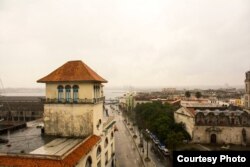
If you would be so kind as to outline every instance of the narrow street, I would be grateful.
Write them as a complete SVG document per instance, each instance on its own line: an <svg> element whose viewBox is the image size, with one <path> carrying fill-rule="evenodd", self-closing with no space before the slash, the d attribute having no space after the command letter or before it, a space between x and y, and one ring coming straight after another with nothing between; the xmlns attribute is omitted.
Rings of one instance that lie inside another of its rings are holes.
<svg viewBox="0 0 250 167"><path fill-rule="evenodd" d="M124 123L124 119L122 116L121 110L120 113L117 112L118 108L114 107L115 109L114 110L109 107L111 106L106 106L109 112L109 115L115 116L116 124L118 131L115 132L115 136L116 158L117 167L144 167L142 160L138 151L135 145L136 141L136 144L139 144L139 138L135 139L133 139ZM168 166L168 163L157 157L157 155L150 149L151 147L151 143L149 143L149 155L150 159L152 159L154 166L159 167L163 167ZM142 158L146 158L146 147L144 153L141 152ZM144 140L144 147L146 146L146 142ZM136 129L136 134L139 135L138 131Z"/></svg>
<svg viewBox="0 0 250 167"><path fill-rule="evenodd" d="M118 131L115 132L115 139L116 157L116 161L117 167L143 167L143 165L141 161L140 156L137 150L136 149L131 137L124 124L122 121L123 121L122 116L117 114L117 112L112 110L109 106L105 106L108 110L110 115L114 115L115 116L116 124Z"/></svg>
<svg viewBox="0 0 250 167"><path fill-rule="evenodd" d="M158 157L161 155L159 155L154 152L153 153L152 146L152 142L148 142L148 153L151 160L156 167L164 167L169 166L169 162L165 159L161 158L163 157ZM141 152L142 155L145 159L146 155L146 142L144 139L144 152ZM139 136L139 132L137 127L135 127L134 130L135 134ZM133 140L137 141L136 142L138 145L140 142L140 141L139 137Z"/></svg>

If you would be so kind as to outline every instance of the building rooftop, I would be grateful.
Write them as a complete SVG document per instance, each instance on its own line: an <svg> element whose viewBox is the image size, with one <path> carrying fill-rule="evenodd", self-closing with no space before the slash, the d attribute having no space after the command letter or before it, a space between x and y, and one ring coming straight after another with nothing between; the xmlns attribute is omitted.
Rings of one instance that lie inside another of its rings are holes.
<svg viewBox="0 0 250 167"><path fill-rule="evenodd" d="M36 149L53 140L57 138L55 137L49 136L45 136L41 135L41 129L39 128L35 128L41 124L41 120L38 121L33 121L29 123L27 123L27 128L23 128L12 132L11 131L9 135L7 134L1 135L1 138L7 139L9 140L8 147L6 143L0 143L0 153L19 153L23 152L24 153L28 153Z"/></svg>
<svg viewBox="0 0 250 167"><path fill-rule="evenodd" d="M81 142L82 142L82 139L58 138L53 140L47 144L42 146L35 150L30 152L30 154L47 155L52 155L61 156L68 152L71 149Z"/></svg>
<svg viewBox="0 0 250 167"><path fill-rule="evenodd" d="M69 167L76 166L80 159L87 155L95 145L97 145L101 140L102 139L98 136L92 135L86 139L82 139L82 141L78 144L77 144L73 147L66 153L60 156L53 154L55 155L50 155L22 154L4 154L0 153L0 166L7 166L32 167L36 166L57 167Z"/></svg>
<svg viewBox="0 0 250 167"><path fill-rule="evenodd" d="M227 116L231 116L232 114L236 116L238 116L244 113L248 114L248 112L243 110L238 110L222 109L210 109L204 108L206 109L198 108L200 109L193 108L189 108L183 107L185 110L186 111L193 117L195 117L195 115L199 113L203 113L204 115L208 115L209 113L213 113L214 115L218 115L222 113Z"/></svg>
<svg viewBox="0 0 250 167"><path fill-rule="evenodd" d="M42 100L42 99L46 98L43 96L0 96L0 102L41 102Z"/></svg>
<svg viewBox="0 0 250 167"><path fill-rule="evenodd" d="M196 109L195 112L196 114L200 112L201 112L205 115L209 115L207 114L212 113L215 115L220 115L218 114L222 113L226 115L232 115L232 114L236 115L240 115L247 112L243 111L244 110L234 110L236 111L228 110L217 110L219 109L213 110L207 110L209 109L204 110Z"/></svg>
<svg viewBox="0 0 250 167"><path fill-rule="evenodd" d="M41 129L36 127L42 126L41 121L35 121L27 123L27 128L23 129L10 134L10 136L6 135L1 135L2 138L9 138L9 144L3 143L0 144L0 165L7 166L48 166L58 167L56 166L70 167L76 165L78 161L88 153L93 147L93 146L98 144L101 140L100 136L93 135L86 138L62 138L49 136L45 136L41 135Z"/></svg>
<svg viewBox="0 0 250 167"><path fill-rule="evenodd" d="M73 81L88 82L96 82L107 83L107 80L104 79L100 76L83 62L81 61L70 61L66 63L52 72L48 75L38 80L37 82L43 83L50 82L69 82Z"/></svg>
<svg viewBox="0 0 250 167"><path fill-rule="evenodd" d="M185 107L198 108L223 108L225 107L220 104L212 103L211 103L207 101L181 101L181 106Z"/></svg>

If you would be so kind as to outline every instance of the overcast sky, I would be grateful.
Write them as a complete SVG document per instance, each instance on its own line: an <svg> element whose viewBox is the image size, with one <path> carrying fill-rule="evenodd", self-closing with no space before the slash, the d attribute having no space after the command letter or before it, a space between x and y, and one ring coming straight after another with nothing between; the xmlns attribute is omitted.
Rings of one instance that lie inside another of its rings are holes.
<svg viewBox="0 0 250 167"><path fill-rule="evenodd" d="M113 0L21 0L0 0L0 75L5 87L42 87L45 85L35 82L69 60L82 60L103 77L109 81L106 86L110 87L119 86L169 87L205 85L243 85L246 71L250 70L250 0L244 0Z"/></svg>

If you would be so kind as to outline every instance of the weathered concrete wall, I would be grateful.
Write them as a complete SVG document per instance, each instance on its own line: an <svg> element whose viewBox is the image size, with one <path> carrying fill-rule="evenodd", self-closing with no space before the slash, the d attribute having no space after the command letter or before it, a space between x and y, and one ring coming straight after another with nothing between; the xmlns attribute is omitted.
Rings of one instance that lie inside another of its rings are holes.
<svg viewBox="0 0 250 167"><path fill-rule="evenodd" d="M89 105L83 104L85 105L77 104L78 105L72 104L45 104L44 107L44 119L45 133L49 135L68 136L89 136L87 135L93 134L93 112L94 108L93 105Z"/></svg>
<svg viewBox="0 0 250 167"><path fill-rule="evenodd" d="M97 103L99 104L95 104L93 110L93 132L94 134L99 136L100 135L102 134L103 126L103 103ZM99 123L99 120L101 120L101 123Z"/></svg>
<svg viewBox="0 0 250 167"><path fill-rule="evenodd" d="M100 161L101 165L101 167L111 167L112 155L115 151L115 142L114 137L115 139L114 135L113 138L111 137L111 133L115 134L114 133L114 126L107 131L106 135L103 135L101 136L102 138L101 142L92 148L91 152L90 152L80 160L76 166L79 167L84 167L86 164L86 160L87 162L88 157L91 157L92 161L92 165L93 167L97 167L97 165ZM97 149L100 145L101 149L101 153L98 157L97 154ZM105 154L106 153L108 153L108 162L109 162L106 166L105 163L106 159ZM105 141L106 137L108 140L108 144L105 148ZM113 145L113 148L110 146Z"/></svg>
<svg viewBox="0 0 250 167"><path fill-rule="evenodd" d="M73 82L75 83L68 82L64 82L62 83L47 83L46 86L46 98L48 98L53 99L58 98L58 91L57 87L60 85L61 85L65 88L66 84L67 85L71 85L69 86L73 87L73 85L78 85L79 87L79 99L86 99L84 98L90 99L94 98L94 87L93 89L94 84L92 83L87 83ZM71 99L73 96L73 90L71 90ZM102 89L101 88L100 95L97 97L100 97L102 93ZM65 89L64 90L64 97L65 95Z"/></svg>
<svg viewBox="0 0 250 167"><path fill-rule="evenodd" d="M192 117L186 110L185 112L185 108L180 108L180 109L174 112L174 118L176 123L184 123L186 128L186 131L190 134L191 138L193 137L193 133L194 125L195 124L194 121L194 117Z"/></svg>
<svg viewBox="0 0 250 167"><path fill-rule="evenodd" d="M213 128L216 130L212 130L210 131L207 129L214 129L210 126L196 126L195 125L194 130L193 142L198 143L210 143L211 141L211 136L212 134L216 134L216 143L221 144L236 144L240 145L243 144L243 140L242 131L243 128L246 130L246 134L247 144L250 144L250 127L233 127L221 126L217 126Z"/></svg>

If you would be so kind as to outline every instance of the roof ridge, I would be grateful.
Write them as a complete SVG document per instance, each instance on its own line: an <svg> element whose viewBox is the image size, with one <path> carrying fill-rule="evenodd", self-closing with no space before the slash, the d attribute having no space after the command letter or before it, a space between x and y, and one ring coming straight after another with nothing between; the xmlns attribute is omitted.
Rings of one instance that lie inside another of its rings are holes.
<svg viewBox="0 0 250 167"><path fill-rule="evenodd" d="M45 83L48 82L68 82L77 81L96 82L107 83L107 81L99 75L85 63L83 61L79 60L72 60L74 61L69 61L65 63L61 66L50 73L44 77L36 81L39 82Z"/></svg>
<svg viewBox="0 0 250 167"><path fill-rule="evenodd" d="M96 72L92 70L89 66L82 61L81 61L84 66L86 69L89 75L91 75L91 71L92 72L100 77Z"/></svg>
<svg viewBox="0 0 250 167"><path fill-rule="evenodd" d="M71 60L66 63L71 62L84 62L81 60Z"/></svg>

